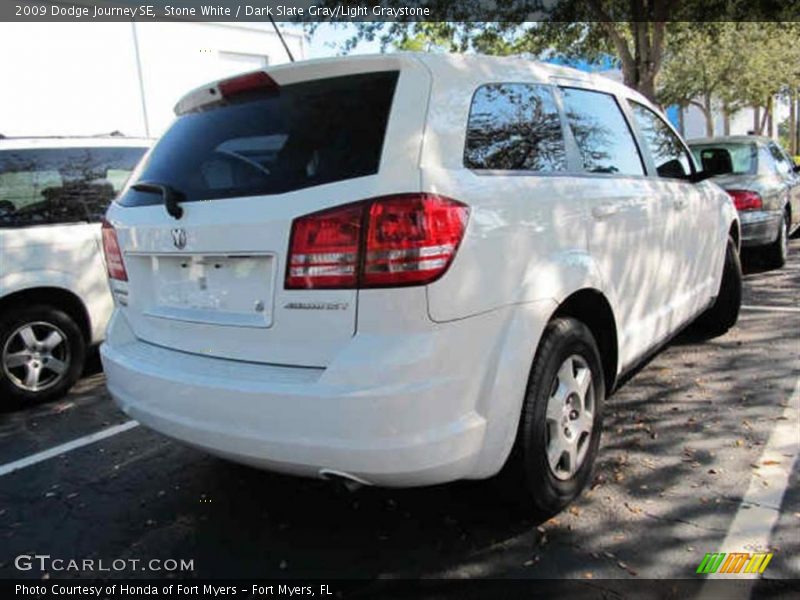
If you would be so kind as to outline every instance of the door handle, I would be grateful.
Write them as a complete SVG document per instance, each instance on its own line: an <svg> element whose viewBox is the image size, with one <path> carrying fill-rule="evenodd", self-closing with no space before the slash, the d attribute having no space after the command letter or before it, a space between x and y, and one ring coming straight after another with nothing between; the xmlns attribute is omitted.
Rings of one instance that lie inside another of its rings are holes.
<svg viewBox="0 0 800 600"><path fill-rule="evenodd" d="M593 207L591 212L593 216L596 220L602 220L611 217L619 212L619 208L612 204L604 204Z"/></svg>
<svg viewBox="0 0 800 600"><path fill-rule="evenodd" d="M674 199L673 204L674 208L679 211L684 210L686 207L686 203L685 199Z"/></svg>

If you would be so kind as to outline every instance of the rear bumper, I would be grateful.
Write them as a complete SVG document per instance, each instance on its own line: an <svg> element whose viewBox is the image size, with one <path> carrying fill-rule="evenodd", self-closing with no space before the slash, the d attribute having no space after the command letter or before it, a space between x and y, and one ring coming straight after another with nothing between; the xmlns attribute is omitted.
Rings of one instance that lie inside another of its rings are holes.
<svg viewBox="0 0 800 600"><path fill-rule="evenodd" d="M782 221L783 213L779 211L743 211L739 213L741 226L742 240L742 246L748 246L746 247L767 245L773 243L777 239Z"/></svg>
<svg viewBox="0 0 800 600"><path fill-rule="evenodd" d="M279 472L315 477L325 470L343 472L365 482L385 486L410 486L434 484L469 477L474 471L484 440L486 421L477 411L479 390L488 365L493 362L478 348L446 353L442 347L458 343L457 336L446 333L469 326L476 335L488 337L496 327L496 317L476 317L424 334L409 336L355 336L350 344L363 347L349 350L343 364L320 368L301 368L247 363L184 353L147 344L134 338L123 316L115 312L101 354L111 395L124 412L151 428L190 445L231 460Z"/></svg>

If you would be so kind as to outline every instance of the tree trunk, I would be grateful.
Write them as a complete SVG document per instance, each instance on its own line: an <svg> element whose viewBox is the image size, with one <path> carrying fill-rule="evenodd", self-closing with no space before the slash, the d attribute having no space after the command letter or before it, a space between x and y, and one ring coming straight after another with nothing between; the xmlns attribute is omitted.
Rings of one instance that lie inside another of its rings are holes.
<svg viewBox="0 0 800 600"><path fill-rule="evenodd" d="M724 136L730 136L730 111L728 107L724 105L723 110L723 118Z"/></svg>
<svg viewBox="0 0 800 600"><path fill-rule="evenodd" d="M663 42L664 23L650 22L643 17L642 5L634 0L634 16L635 22L630 23L634 41L632 87L654 102L656 97L656 77L660 67Z"/></svg>
<svg viewBox="0 0 800 600"><path fill-rule="evenodd" d="M712 106L712 100L710 95L706 95L704 99L704 113L706 120L706 133L707 137L714 137L714 130L715 132L714 124Z"/></svg>
<svg viewBox="0 0 800 600"><path fill-rule="evenodd" d="M798 154L797 141L797 112L796 114L797 104L796 100L797 94L797 89L791 89L789 99L790 110L789 119L789 148L790 152L793 156Z"/></svg>
<svg viewBox="0 0 800 600"><path fill-rule="evenodd" d="M701 110L705 119L706 129L706 137L714 137L714 128L713 117L710 106L711 100L709 96L705 96L702 103L696 100L690 101L690 104L695 106Z"/></svg>
<svg viewBox="0 0 800 600"><path fill-rule="evenodd" d="M656 102L656 78L662 63L665 40L666 23L670 15L672 3L666 0L630 0L632 20L628 23L633 41L633 53L629 44L628 39L618 27L622 23L616 23L606 11L602 0L589 0L589 6L597 17L597 21L606 32L622 65L624 83L643 94L651 101Z"/></svg>
<svg viewBox="0 0 800 600"><path fill-rule="evenodd" d="M678 129L680 134L685 137L684 107L681 103L678 107ZM794 131L794 129L791 130Z"/></svg>
<svg viewBox="0 0 800 600"><path fill-rule="evenodd" d="M800 156L800 88L795 90L796 94L796 109L795 107L796 121L797 121L796 126L795 134L796 140L796 154Z"/></svg>
<svg viewBox="0 0 800 600"><path fill-rule="evenodd" d="M767 116L768 114L767 123L767 134L770 138L774 138L774 130L773 107L773 97L768 98L767 111Z"/></svg>
<svg viewBox="0 0 800 600"><path fill-rule="evenodd" d="M769 100L766 107L765 105L764 110L757 132L758 135L763 135L766 125L770 110L769 109Z"/></svg>
<svg viewBox="0 0 800 600"><path fill-rule="evenodd" d="M753 128L752 130L754 134L758 134L760 125L760 107L756 106L753 106Z"/></svg>

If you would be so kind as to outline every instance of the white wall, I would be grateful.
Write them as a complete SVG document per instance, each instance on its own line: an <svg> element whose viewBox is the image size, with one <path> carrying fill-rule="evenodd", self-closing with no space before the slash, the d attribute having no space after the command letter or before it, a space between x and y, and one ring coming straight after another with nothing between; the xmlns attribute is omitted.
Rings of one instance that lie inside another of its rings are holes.
<svg viewBox="0 0 800 600"><path fill-rule="evenodd" d="M687 139L706 137L706 123L702 111L694 106L690 106L684 113L684 132ZM754 129L753 116L753 109L745 108L733 114L730 119L730 135L744 135ZM773 125L773 138L778 140L778 125L789 116L789 103L776 98L774 102ZM724 120L721 110L714 110L714 136L721 136L725 135ZM764 135L769 135L765 124ZM763 118L763 109L760 117Z"/></svg>
<svg viewBox="0 0 800 600"><path fill-rule="evenodd" d="M288 57L270 24L170 23L0 23L0 133L7 135L90 135L118 130L128 135L142 136L147 134L135 51L137 38L149 132L152 137L160 135L173 118L172 107L186 91L209 81L269 64L286 63ZM296 59L304 58L305 44L301 35L290 31L285 38Z"/></svg>
<svg viewBox="0 0 800 600"><path fill-rule="evenodd" d="M706 137L706 124L704 114L698 107L691 105L684 110L684 138L689 139ZM753 124L753 109L745 108L731 115L730 122L730 135L746 135L749 131L754 129ZM773 138L778 140L778 124L788 118L790 110L788 101L782 100L776 97L774 102L773 127ZM713 105L712 110L714 122L714 136L723 136L725 131L724 126L724 118L720 107ZM621 70L614 69L600 72L599 74L621 83L623 79ZM765 125L764 135L769 134Z"/></svg>

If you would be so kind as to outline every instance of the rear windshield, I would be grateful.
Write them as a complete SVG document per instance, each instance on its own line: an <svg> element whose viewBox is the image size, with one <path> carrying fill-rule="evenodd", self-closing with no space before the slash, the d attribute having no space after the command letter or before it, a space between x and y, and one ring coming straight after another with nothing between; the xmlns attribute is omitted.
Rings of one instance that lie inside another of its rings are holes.
<svg viewBox="0 0 800 600"><path fill-rule="evenodd" d="M375 174L378 170L386 128L398 75L397 70L323 79L282 86L278 93L181 115L149 154L135 181L170 185L188 201L283 193L318 185ZM121 205L130 206L161 203L160 195L129 189L120 200Z"/></svg>
<svg viewBox="0 0 800 600"><path fill-rule="evenodd" d="M697 162L701 164L703 171L717 175L730 173L737 174L751 174L756 172L757 146L753 143L717 143L719 144L693 145L691 150Z"/></svg>
<svg viewBox="0 0 800 600"><path fill-rule="evenodd" d="M109 204L122 187L145 151L145 147L71 147L61 148L7 150L0 151L0 228L75 222L100 221Z"/></svg>

